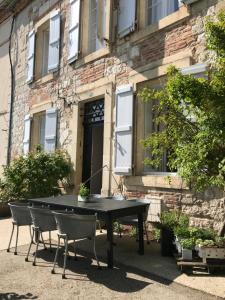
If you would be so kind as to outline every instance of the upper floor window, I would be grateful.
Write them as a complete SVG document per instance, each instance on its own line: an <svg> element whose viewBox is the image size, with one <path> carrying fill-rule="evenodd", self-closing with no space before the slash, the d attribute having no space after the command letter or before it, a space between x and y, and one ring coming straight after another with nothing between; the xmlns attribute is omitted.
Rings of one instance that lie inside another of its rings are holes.
<svg viewBox="0 0 225 300"><path fill-rule="evenodd" d="M147 0L147 24L149 25L159 21L159 20L176 11L179 7L179 0Z"/></svg>
<svg viewBox="0 0 225 300"><path fill-rule="evenodd" d="M106 4L105 0L90 0L89 3L89 42L88 40L89 48L89 53L96 51L104 47L105 44L104 39L105 32L106 28Z"/></svg>
<svg viewBox="0 0 225 300"><path fill-rule="evenodd" d="M44 76L48 73L48 66L49 46L49 21L48 21L38 28L36 35L36 39L35 56L35 79L37 79Z"/></svg>
<svg viewBox="0 0 225 300"><path fill-rule="evenodd" d="M48 73L53 72L57 70L59 65L59 58L60 36L60 10L53 10L49 15L38 22L35 27L28 35L27 48L28 48L27 75L27 82L29 83L33 81L33 79L38 79Z"/></svg>

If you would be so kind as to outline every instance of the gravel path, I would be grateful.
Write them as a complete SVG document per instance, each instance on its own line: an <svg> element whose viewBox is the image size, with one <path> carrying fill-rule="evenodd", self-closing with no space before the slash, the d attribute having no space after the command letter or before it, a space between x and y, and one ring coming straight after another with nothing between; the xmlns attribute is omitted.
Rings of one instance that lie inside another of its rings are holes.
<svg viewBox="0 0 225 300"><path fill-rule="evenodd" d="M54 254L44 250L39 250L39 256L36 267L32 266L31 262L24 262L27 246L21 246L17 256L5 251L0 251L0 299L34 299L53 300L58 299L62 300L71 299L138 299L165 300L169 299L184 300L188 299L197 300L203 300L220 299L181 286L177 284L165 282L160 280L140 271L122 266L117 267L110 271L103 262L101 264L102 270L97 269L95 261L92 261L91 257L78 256L78 261L75 261L71 258L68 262L67 274L67 279L62 280L61 276L62 268L62 254L55 276L50 273Z"/></svg>

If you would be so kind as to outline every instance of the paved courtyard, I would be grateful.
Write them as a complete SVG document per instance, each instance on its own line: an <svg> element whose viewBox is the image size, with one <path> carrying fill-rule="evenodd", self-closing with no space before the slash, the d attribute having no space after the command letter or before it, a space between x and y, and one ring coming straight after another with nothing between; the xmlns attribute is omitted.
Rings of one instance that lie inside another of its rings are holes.
<svg viewBox="0 0 225 300"><path fill-rule="evenodd" d="M7 254L6 249L11 228L10 219L1 219L0 225L0 300L5 299L164 299L207 299L219 299L225 297L225 277L221 275L213 276L209 276L206 274L199 274L195 276L189 276L180 273L175 264L174 259L170 258L161 257L159 253L159 245L153 242L149 245L146 245L146 253L143 257L137 254L137 244L134 238L126 237L119 238L115 236L116 245L114 250L116 266L113 270L109 270L105 265L106 242L105 232L97 237L97 252L100 258L102 270L98 270L96 266L96 262L92 259L91 250L89 241L79 243L78 252L79 258L77 262L72 259L68 262L67 277L66 281L61 279L63 254L61 257L55 276L50 273L54 254L40 248L38 262L36 267L32 266L32 256L30 256L30 262L24 262L29 240L29 232L27 228L21 228L19 239L18 255L14 256L12 252ZM54 240L57 233L53 233Z"/></svg>
<svg viewBox="0 0 225 300"><path fill-rule="evenodd" d="M25 262L24 259L26 252L28 246L20 246L18 256L14 256L12 253L0 252L0 261L1 265L0 272L0 299L44 299L42 300L63 299L156 299L170 300L178 299L183 300L190 299L195 300L217 299L214 297L197 292L174 283L170 283L161 281L161 283L149 274L128 267L118 266L114 270L109 270L104 263L101 263L103 270L98 270L95 262L93 262L90 256L79 256L78 261L70 260L68 264L67 275L67 279L62 281L61 275L63 259L62 255L55 275L50 274L54 253L49 253L49 251L41 250L39 254L38 262L36 267L32 266L32 262Z"/></svg>

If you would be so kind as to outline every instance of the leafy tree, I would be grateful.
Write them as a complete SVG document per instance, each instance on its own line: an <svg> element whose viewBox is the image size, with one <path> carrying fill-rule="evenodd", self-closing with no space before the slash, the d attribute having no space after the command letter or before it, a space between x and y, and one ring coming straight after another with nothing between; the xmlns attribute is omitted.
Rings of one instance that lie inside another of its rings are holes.
<svg viewBox="0 0 225 300"><path fill-rule="evenodd" d="M68 156L63 152L59 150L53 153L46 153L39 149L35 152L31 152L26 156L22 156L12 161L12 163L4 169L3 178L0 182L0 199L4 201L19 200L38 197L45 197L60 194L59 181L64 182L68 177L70 173L70 164Z"/></svg>
<svg viewBox="0 0 225 300"><path fill-rule="evenodd" d="M224 187L225 183L225 11L221 11L218 15L218 21L213 21L208 17L205 27L208 48L214 51L215 57L207 73L207 78L196 78L191 75L183 75L179 70L172 66L168 70L168 80L165 86L162 90L156 90L148 88L144 88L139 94L144 102L152 101L152 105L154 114L154 122L163 129L159 132L154 132L141 142L150 152L152 155L143 162L156 168L160 166L163 153L166 151L168 159L168 168L177 170L179 175L195 190L201 190L209 186L213 186Z"/></svg>

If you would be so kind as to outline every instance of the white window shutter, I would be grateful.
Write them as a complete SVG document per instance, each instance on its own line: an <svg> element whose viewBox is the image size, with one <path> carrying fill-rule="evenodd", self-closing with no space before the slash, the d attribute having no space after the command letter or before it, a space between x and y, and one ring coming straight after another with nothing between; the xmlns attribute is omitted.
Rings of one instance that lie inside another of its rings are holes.
<svg viewBox="0 0 225 300"><path fill-rule="evenodd" d="M35 45L35 32L33 29L28 35L28 52L27 75L27 83L29 83L33 81L34 73L34 63Z"/></svg>
<svg viewBox="0 0 225 300"><path fill-rule="evenodd" d="M126 35L135 30L136 9L136 0L119 0L118 22L118 33L119 37L122 37Z"/></svg>
<svg viewBox="0 0 225 300"><path fill-rule="evenodd" d="M23 147L23 151L24 155L27 155L29 153L30 147L30 139L31 123L31 119L30 115L26 115L24 119L24 132Z"/></svg>
<svg viewBox="0 0 225 300"><path fill-rule="evenodd" d="M47 152L54 152L56 147L56 140L57 122L57 111L55 108L51 108L51 109L46 110L45 136L45 143L44 150Z"/></svg>
<svg viewBox="0 0 225 300"><path fill-rule="evenodd" d="M49 52L48 65L48 69L49 73L50 71L52 72L58 69L59 63L59 57L60 37L60 11L58 10L54 10L56 11L51 12L50 17L50 27L49 46Z"/></svg>
<svg viewBox="0 0 225 300"><path fill-rule="evenodd" d="M115 164L114 171L116 174L127 175L132 175L132 163L133 125L133 90L132 86L128 85L124 85L117 88L116 93L116 117L115 140Z"/></svg>
<svg viewBox="0 0 225 300"><path fill-rule="evenodd" d="M70 18L69 37L68 54L68 58L69 64L78 58L79 48L79 38L80 18L80 0L70 0Z"/></svg>

